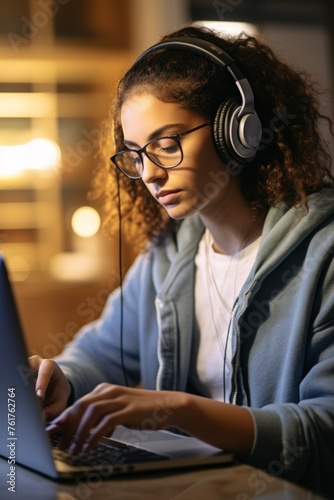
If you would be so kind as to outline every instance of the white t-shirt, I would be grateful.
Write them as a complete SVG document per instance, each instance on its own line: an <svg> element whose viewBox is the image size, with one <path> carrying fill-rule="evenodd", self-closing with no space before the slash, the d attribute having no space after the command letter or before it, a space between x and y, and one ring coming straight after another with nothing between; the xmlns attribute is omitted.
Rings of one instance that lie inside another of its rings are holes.
<svg viewBox="0 0 334 500"><path fill-rule="evenodd" d="M233 305L254 263L260 243L261 237L233 255L226 255L215 252L213 248L213 240L210 232L207 229L202 238L195 260L196 267L195 290L195 318L197 345L193 354L196 359L196 374L191 375L191 384L214 399L228 402L231 389L231 362L232 358L231 341L228 330Z"/></svg>

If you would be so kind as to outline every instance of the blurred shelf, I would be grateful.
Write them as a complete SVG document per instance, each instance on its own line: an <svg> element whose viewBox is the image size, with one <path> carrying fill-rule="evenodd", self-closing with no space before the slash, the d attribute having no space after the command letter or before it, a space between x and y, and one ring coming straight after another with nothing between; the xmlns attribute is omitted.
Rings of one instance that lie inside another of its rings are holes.
<svg viewBox="0 0 334 500"><path fill-rule="evenodd" d="M7 69L1 76L1 82L18 82L23 83L30 82L47 83L56 81L62 83L72 82L83 83L96 83L100 85L107 83L114 83L122 71L126 70L135 58L135 51L109 49L100 51L87 48L79 47L75 49L66 47L62 49L55 47L48 47L41 53L41 49L25 48L13 58L13 51L9 49L4 50L0 40L0 64Z"/></svg>
<svg viewBox="0 0 334 500"><path fill-rule="evenodd" d="M11 229L40 229L49 227L50 213L50 204L45 202L13 202L11 203L1 203L0 220L0 227L2 230Z"/></svg>

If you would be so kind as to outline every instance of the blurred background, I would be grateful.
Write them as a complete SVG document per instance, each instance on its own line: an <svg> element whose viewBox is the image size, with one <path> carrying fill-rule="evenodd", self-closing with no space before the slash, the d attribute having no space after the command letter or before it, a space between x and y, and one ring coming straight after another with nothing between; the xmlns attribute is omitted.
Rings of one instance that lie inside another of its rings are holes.
<svg viewBox="0 0 334 500"><path fill-rule="evenodd" d="M101 200L89 198L92 176L98 161L98 146L107 132L108 111L117 80L139 53L165 33L190 22L202 22L227 32L259 32L288 61L307 71L319 81L323 92L321 104L325 113L333 117L334 0L11 0L0 4L0 250L6 257L22 317L30 354L53 357L84 323L98 318L109 292L118 285L118 242L116 237L111 238L101 230ZM124 266L128 267L136 254L130 243L124 246Z"/></svg>

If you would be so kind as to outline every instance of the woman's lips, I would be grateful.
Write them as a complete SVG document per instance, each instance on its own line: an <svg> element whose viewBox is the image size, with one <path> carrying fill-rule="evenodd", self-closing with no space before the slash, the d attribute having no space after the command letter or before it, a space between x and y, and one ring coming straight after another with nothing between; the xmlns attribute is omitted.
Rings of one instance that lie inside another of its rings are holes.
<svg viewBox="0 0 334 500"><path fill-rule="evenodd" d="M163 205L169 205L175 203L178 196L180 192L180 190L165 190L158 192L156 196L157 200Z"/></svg>

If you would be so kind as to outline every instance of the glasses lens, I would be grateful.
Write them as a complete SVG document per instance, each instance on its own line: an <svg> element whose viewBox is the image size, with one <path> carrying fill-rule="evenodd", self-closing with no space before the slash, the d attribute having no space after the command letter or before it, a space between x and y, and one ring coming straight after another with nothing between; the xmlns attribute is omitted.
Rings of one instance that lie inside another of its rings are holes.
<svg viewBox="0 0 334 500"><path fill-rule="evenodd" d="M163 137L165 138L160 138L148 144L146 148L146 153L149 158L156 164L160 166L165 168L169 168L173 167L177 165L181 162L182 158L182 153L178 141L173 138L167 137Z"/></svg>
<svg viewBox="0 0 334 500"><path fill-rule="evenodd" d="M124 173L130 177L135 178L141 178L143 170L143 165L142 160L140 156L137 152L133 151L125 151L116 156L116 161L118 166Z"/></svg>

